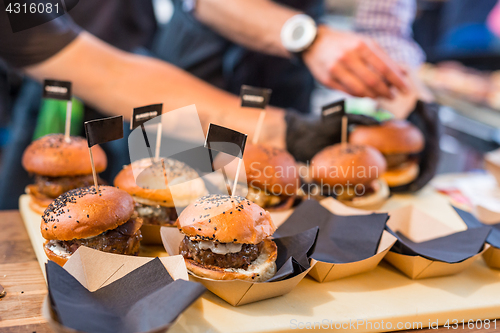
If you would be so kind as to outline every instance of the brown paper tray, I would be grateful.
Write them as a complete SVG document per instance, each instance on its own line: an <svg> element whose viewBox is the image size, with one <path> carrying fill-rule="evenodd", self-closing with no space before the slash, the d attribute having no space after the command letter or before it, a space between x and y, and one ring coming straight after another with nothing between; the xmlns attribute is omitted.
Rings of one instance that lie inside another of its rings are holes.
<svg viewBox="0 0 500 333"><path fill-rule="evenodd" d="M117 280L153 259L154 258L148 258L118 255L106 253L85 247L80 247L72 256L63 267L86 288L91 291L97 290ZM188 276L184 260L181 256L172 256L170 257L162 257L160 260L174 280L181 279L188 280ZM58 322L56 315L49 306L48 296L47 295L42 306L42 314L54 331L59 333L74 333L78 331L64 326ZM151 331L151 333L161 332L165 332L174 324L172 323L158 330Z"/></svg>
<svg viewBox="0 0 500 333"><path fill-rule="evenodd" d="M233 306L238 306L280 296L290 292L307 274L311 268L292 278L274 282L261 282L263 283L235 280L216 280L205 278L190 274L190 279L196 282L200 282L209 290ZM184 237L177 228L162 227L161 232L162 238L166 251L171 255L179 255L179 245Z"/></svg>
<svg viewBox="0 0 500 333"><path fill-rule="evenodd" d="M313 259L311 265L313 266L309 273L309 275L319 282L328 282L363 273L373 270L383 259L397 240L395 237L386 231L384 231L376 254L369 258L359 261L350 263L336 264L318 261Z"/></svg>
<svg viewBox="0 0 500 333"><path fill-rule="evenodd" d="M376 254L369 258L356 262L340 264L335 264L313 260L314 265L309 274L312 277L319 282L328 282L367 272L373 270L382 260L397 240L395 237L386 231L384 231ZM372 213L371 211L363 210L346 206L337 200L330 197L321 200L320 204L331 212L337 215L367 215Z"/></svg>
<svg viewBox="0 0 500 333"><path fill-rule="evenodd" d="M395 232L399 231L407 237L416 242L420 242L444 236L457 231L452 229L438 220L426 214L414 206L407 206L389 212L391 217L387 225ZM468 259L458 263L449 263L428 259L421 256L413 256L390 252L386 255L385 259L411 279L419 279L444 276L456 274L461 272L467 268L483 253L491 246L485 244L483 251ZM467 228L463 225L463 229Z"/></svg>

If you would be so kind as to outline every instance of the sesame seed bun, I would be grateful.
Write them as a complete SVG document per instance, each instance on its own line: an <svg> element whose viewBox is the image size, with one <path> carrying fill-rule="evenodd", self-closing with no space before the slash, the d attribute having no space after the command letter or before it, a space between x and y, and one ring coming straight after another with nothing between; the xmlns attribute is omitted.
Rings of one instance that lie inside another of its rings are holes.
<svg viewBox="0 0 500 333"><path fill-rule="evenodd" d="M349 138L349 142L353 144L369 145L375 148L385 155L396 154L416 154L423 150L425 142L422 132L412 124L405 120L390 120L383 123L379 126L365 126L359 125L355 127Z"/></svg>
<svg viewBox="0 0 500 333"><path fill-rule="evenodd" d="M311 162L311 177L317 183L331 186L340 185L349 185L366 184L376 179L386 171L386 161L382 154L372 147L361 145L357 145L350 143L338 144L327 147L314 156Z"/></svg>
<svg viewBox="0 0 500 333"><path fill-rule="evenodd" d="M259 257L252 262L247 269L223 268L211 265L204 265L189 259L185 260L187 269L197 276L217 280L233 280L237 279L254 282L263 282L273 277L276 273L277 268L275 263L277 256L277 246L272 240L266 239Z"/></svg>
<svg viewBox="0 0 500 333"><path fill-rule="evenodd" d="M114 180L114 185L132 195L135 201L148 205L159 205L173 208L176 204L180 207L186 206L198 198L207 194L204 182L198 175L195 170L183 163L172 159L164 159L165 170L166 174L164 173L162 164L158 163L152 166L150 159L143 159L134 162L130 165L124 167ZM134 176L134 172L137 176L137 182ZM173 198L171 188L173 189L174 196Z"/></svg>
<svg viewBox="0 0 500 333"><path fill-rule="evenodd" d="M75 176L91 174L92 170L87 142L85 138L79 137L72 137L69 143L65 141L63 134L49 134L31 143L24 152L22 159L22 164L25 170L31 173L51 177ZM95 168L97 173L104 171L107 166L107 159L103 150L98 146L93 146L92 150Z"/></svg>
<svg viewBox="0 0 500 333"><path fill-rule="evenodd" d="M177 226L186 236L223 243L234 243L257 244L273 234L276 228L271 218L270 213L245 198L236 196L232 197L225 195L209 195L198 199L187 207L180 215L177 221Z"/></svg>
<svg viewBox="0 0 500 333"><path fill-rule="evenodd" d="M129 220L134 212L134 202L131 196L126 192L110 186L99 186L99 193L95 193L95 186L71 190L65 193L54 200L47 208L42 216L41 227L41 232L43 237L48 240L59 240L66 241L94 237L108 230L112 230L125 223Z"/></svg>
<svg viewBox="0 0 500 333"><path fill-rule="evenodd" d="M271 194L283 195L283 188L287 188L287 193L295 193L300 185L300 181L295 160L292 155L285 150L261 144L255 145L251 144L247 144L244 152L243 159L246 175L246 180L248 185L264 190ZM238 160L233 157L228 157L228 155L219 154L214 161L215 168L228 164L225 168L227 174L230 179L234 179L236 175ZM239 182L244 182L245 180L242 170L240 170ZM230 164L228 158L234 159Z"/></svg>

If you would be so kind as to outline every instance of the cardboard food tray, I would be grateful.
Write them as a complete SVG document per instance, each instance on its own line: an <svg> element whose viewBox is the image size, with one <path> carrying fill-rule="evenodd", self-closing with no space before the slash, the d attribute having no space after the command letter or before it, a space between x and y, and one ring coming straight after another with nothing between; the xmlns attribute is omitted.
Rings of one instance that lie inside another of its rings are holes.
<svg viewBox="0 0 500 333"><path fill-rule="evenodd" d="M332 263L319 261L312 259L311 263L312 269L309 271L309 275L319 282L328 282L363 273L373 270L382 260L396 241L398 239L386 231L384 231L377 250L376 254L363 260L347 263ZM372 213L372 212L346 206L330 197L320 201L321 205L336 215L367 215ZM290 216L291 212L284 212L272 216L273 220L278 227Z"/></svg>
<svg viewBox="0 0 500 333"><path fill-rule="evenodd" d="M197 332L295 332L298 324L311 323L325 320L329 323L348 323L360 319L360 325L349 330L358 332L391 331L397 330L398 323L421 323L421 327L428 327L430 323L442 325L449 319L463 320L500 318L500 270L491 270L480 257L465 271L454 276L416 280L411 280L383 260L373 271L328 283L319 283L308 277L304 278L291 292L286 295L237 307L232 306L213 294L207 293L184 312L168 332L174 333ZM445 197L428 188L417 195L394 195L383 208L396 209L409 204L413 204L455 230L463 229L463 223L457 219L456 214L451 208L443 208L449 203ZM35 248L42 243L32 237L39 234L39 217L31 215L31 221L27 220L27 199L21 198L20 210L39 261L45 261L44 253ZM380 326L383 319L384 327Z"/></svg>
<svg viewBox="0 0 500 333"><path fill-rule="evenodd" d="M289 293L308 273L312 267L305 271L291 278L273 282L256 282L236 280L216 280L205 278L190 274L190 279L203 284L210 291L234 306L238 306L255 302L283 295ZM161 231L163 242L169 254L174 255L179 255L179 245L184 237L184 234L180 233L178 229L164 227Z"/></svg>
<svg viewBox="0 0 500 333"><path fill-rule="evenodd" d="M108 285L150 261L152 258L124 256L106 253L81 246L78 250L63 267L86 288L90 291L94 291ZM161 257L161 262L167 270L169 274L174 280L181 279L188 280L188 275L184 261L181 256L173 256L171 257ZM73 329L63 326L58 320L57 316L49 304L48 296L46 296L42 306L42 314L54 331L59 333L74 332L80 332ZM155 330L149 333L165 332L171 327L172 323Z"/></svg>
<svg viewBox="0 0 500 333"><path fill-rule="evenodd" d="M394 232L399 231L416 242L421 242L436 238L445 236L454 232L455 230L442 223L438 220L426 214L414 206L410 205L390 212L391 217L387 224ZM470 258L458 263L450 263L434 260L419 256L406 255L390 251L387 255L385 259L409 277L413 279L419 279L456 274L466 269L482 254L491 247L486 243L482 251ZM463 230L467 229L464 224Z"/></svg>

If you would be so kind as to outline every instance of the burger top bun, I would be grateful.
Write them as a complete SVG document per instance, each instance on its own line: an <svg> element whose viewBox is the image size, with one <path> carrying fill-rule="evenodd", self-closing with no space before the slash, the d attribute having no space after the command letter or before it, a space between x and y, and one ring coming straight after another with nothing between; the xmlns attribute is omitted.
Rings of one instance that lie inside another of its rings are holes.
<svg viewBox="0 0 500 333"><path fill-rule="evenodd" d="M311 162L311 176L316 183L325 184L333 187L338 184L343 185L349 185L366 184L380 177L386 170L386 161L382 154L372 147L349 143L345 144L338 144L327 147L314 156Z"/></svg>
<svg viewBox="0 0 500 333"><path fill-rule="evenodd" d="M124 167L114 180L114 185L132 195L136 201L150 205L160 205L168 207L172 207L176 205L184 207L196 199L207 194L204 182L192 168L181 162L170 159L164 159L163 163L157 163L152 167L150 159L142 159L131 163L133 164ZM162 166L165 165L165 174ZM135 173L137 180L133 177ZM173 190L174 198L172 195Z"/></svg>
<svg viewBox="0 0 500 333"><path fill-rule="evenodd" d="M99 186L99 193L95 193L95 186L80 188L69 191L56 198L47 208L42 216L41 227L41 232L43 237L48 240L68 240L94 237L108 230L114 229L128 221L134 212L134 202L131 196L125 191L109 186Z"/></svg>
<svg viewBox="0 0 500 333"><path fill-rule="evenodd" d="M276 228L271 218L270 213L245 198L236 196L232 197L225 195L209 195L200 198L188 206L180 215L177 221L179 229L188 236L201 240L206 240L215 241L223 243L236 243L257 244L273 234Z"/></svg>
<svg viewBox="0 0 500 333"><path fill-rule="evenodd" d="M295 193L300 184L296 162L292 155L285 150L260 144L256 145L251 144L247 144L244 152L243 159L246 175L246 180L248 184L254 187L266 190L270 193L275 193L278 195L282 193ZM216 168L229 164L225 169L229 178L234 179L236 175L236 171L238 163L238 159L227 155L219 154L215 160L214 164ZM244 182L244 175L241 169L240 174L239 181ZM227 163L228 158L234 159L231 163Z"/></svg>
<svg viewBox="0 0 500 333"><path fill-rule="evenodd" d="M92 173L92 168L90 160L87 142L83 137L70 137L71 141L66 143L63 134L49 134L31 143L24 152L22 159L22 164L25 170L31 173L51 177L59 177L70 176L87 175ZM96 172L99 173L105 170L107 166L107 159L103 150L98 146L93 146L92 151Z"/></svg>
<svg viewBox="0 0 500 333"><path fill-rule="evenodd" d="M384 154L413 154L421 152L424 147L424 138L422 132L416 127L407 121L405 120L390 120L383 123L379 126L364 126L360 125L355 127L349 138L349 142L353 144L369 145L375 148Z"/></svg>

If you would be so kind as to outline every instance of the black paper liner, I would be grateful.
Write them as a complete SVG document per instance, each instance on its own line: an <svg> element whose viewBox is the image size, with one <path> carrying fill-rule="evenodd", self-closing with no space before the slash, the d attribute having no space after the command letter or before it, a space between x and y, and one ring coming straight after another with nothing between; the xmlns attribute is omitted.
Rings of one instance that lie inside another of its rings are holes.
<svg viewBox="0 0 500 333"><path fill-rule="evenodd" d="M295 277L310 268L310 257L314 250L318 238L319 228L315 227L291 236L282 237L273 239L278 248L278 256L276 261L277 271L274 277L264 282L282 281L281 280Z"/></svg>
<svg viewBox="0 0 500 333"><path fill-rule="evenodd" d="M91 293L63 268L51 261L47 263L46 270L50 301L52 307L62 325L83 332L110 333L114 332L133 333L154 331L170 325L184 310L201 296L206 290L204 286L198 283L181 280L173 280L159 259L155 258L121 278Z"/></svg>
<svg viewBox="0 0 500 333"><path fill-rule="evenodd" d="M394 232L388 227L386 229L398 239L396 243L390 251L404 255L417 256L421 256L428 259L449 263L456 263L461 262L474 256L481 252L484 246L487 237L490 232L491 228L487 227L476 228L454 233L446 236L436 238L422 242L414 242L399 232Z"/></svg>
<svg viewBox="0 0 500 333"><path fill-rule="evenodd" d="M335 215L325 208L316 200L306 200L299 205L292 214L276 231L274 235L283 236L298 233L313 227L319 227L319 233L316 245L311 257L316 260L331 263L348 263L363 260L371 257L376 254L378 249L381 238L388 219L388 214L375 214L352 216L345 216Z"/></svg>
<svg viewBox="0 0 500 333"><path fill-rule="evenodd" d="M486 242L495 247L500 249L500 223L490 225L486 225L482 223L474 216L472 214L455 207L454 208L456 212L457 212L464 222L469 228L478 228L487 226L491 227L491 231L486 240Z"/></svg>

